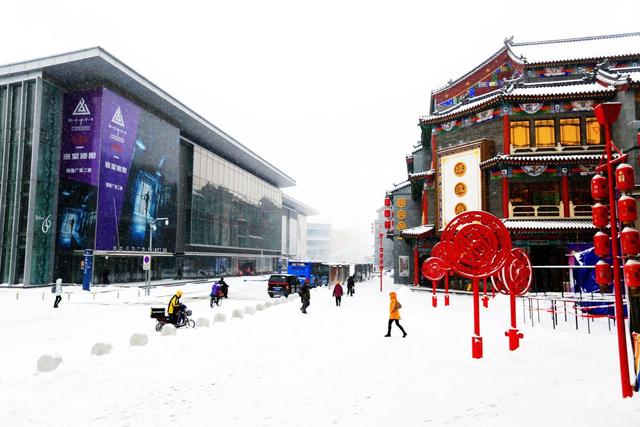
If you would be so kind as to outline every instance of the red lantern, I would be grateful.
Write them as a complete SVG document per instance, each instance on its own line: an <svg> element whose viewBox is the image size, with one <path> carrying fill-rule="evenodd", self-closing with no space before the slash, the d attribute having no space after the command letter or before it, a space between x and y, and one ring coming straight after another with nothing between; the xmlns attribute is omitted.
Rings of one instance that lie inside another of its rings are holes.
<svg viewBox="0 0 640 427"><path fill-rule="evenodd" d="M629 191L633 189L635 184L634 175L634 171L632 166L626 163L621 163L617 168L615 172L616 186L619 191Z"/></svg>
<svg viewBox="0 0 640 427"><path fill-rule="evenodd" d="M384 223L385 229L387 229L387 230L391 228L391 221L387 220Z"/></svg>
<svg viewBox="0 0 640 427"><path fill-rule="evenodd" d="M391 199L389 197L385 197L384 206L388 207L391 206Z"/></svg>
<svg viewBox="0 0 640 427"><path fill-rule="evenodd" d="M604 261L600 260L595 266L595 280L598 285L604 286L609 285L612 281L613 277L613 273L610 265Z"/></svg>
<svg viewBox="0 0 640 427"><path fill-rule="evenodd" d="M594 199L598 200L607 198L608 194L608 187L607 178L601 175L595 174L591 181L591 194Z"/></svg>
<svg viewBox="0 0 640 427"><path fill-rule="evenodd" d="M636 202L634 198L626 195L622 195L619 199L617 203L618 210L618 214L620 221L625 223L634 222L637 218L637 209Z"/></svg>
<svg viewBox="0 0 640 427"><path fill-rule="evenodd" d="M597 256L603 258L609 256L610 252L610 239L608 235L600 231L594 235L594 250Z"/></svg>
<svg viewBox="0 0 640 427"><path fill-rule="evenodd" d="M592 221L595 226L601 228L607 226L609 213L608 206L598 203L597 203L592 206Z"/></svg>
<svg viewBox="0 0 640 427"><path fill-rule="evenodd" d="M391 216L391 210L389 209L385 209L384 212L384 217L386 218L390 218Z"/></svg>
<svg viewBox="0 0 640 427"><path fill-rule="evenodd" d="M636 229L629 227L625 227L620 234L620 239L622 250L623 255L629 256L630 255L635 255L640 253L640 233Z"/></svg>
<svg viewBox="0 0 640 427"><path fill-rule="evenodd" d="M640 288L640 262L630 259L625 264L623 268L624 272L624 280L627 286L631 288Z"/></svg>

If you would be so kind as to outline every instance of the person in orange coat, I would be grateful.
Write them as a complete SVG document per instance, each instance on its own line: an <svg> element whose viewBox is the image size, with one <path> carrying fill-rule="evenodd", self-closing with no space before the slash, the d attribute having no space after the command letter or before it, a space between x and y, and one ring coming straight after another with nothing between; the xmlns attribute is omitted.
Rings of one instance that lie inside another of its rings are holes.
<svg viewBox="0 0 640 427"><path fill-rule="evenodd" d="M392 324L395 320L395 323L403 333L403 338L407 336L406 332L399 322L400 318L400 312L401 304L397 301L397 297L395 292L390 292L390 301L389 312L388 329L387 333L385 337L391 337L391 330Z"/></svg>

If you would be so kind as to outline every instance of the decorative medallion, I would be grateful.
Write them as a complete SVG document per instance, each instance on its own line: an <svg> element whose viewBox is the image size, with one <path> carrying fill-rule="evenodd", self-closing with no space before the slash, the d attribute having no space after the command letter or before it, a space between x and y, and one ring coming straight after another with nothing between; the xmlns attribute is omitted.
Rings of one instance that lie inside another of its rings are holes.
<svg viewBox="0 0 640 427"><path fill-rule="evenodd" d="M399 222L397 225L397 229L401 231L407 228L407 226L405 222Z"/></svg>
<svg viewBox="0 0 640 427"><path fill-rule="evenodd" d="M457 215L467 211L467 206L463 203L457 203L455 207L455 214Z"/></svg>
<svg viewBox="0 0 640 427"><path fill-rule="evenodd" d="M477 113L476 114L476 123L479 123L484 121L489 120L494 117L493 116L494 111L495 110L492 109Z"/></svg>
<svg viewBox="0 0 640 427"><path fill-rule="evenodd" d="M397 218L400 220L404 220L406 218L407 214L405 210L398 210L396 214Z"/></svg>
<svg viewBox="0 0 640 427"><path fill-rule="evenodd" d="M454 172L456 176L461 177L465 175L466 171L466 167L465 163L461 162L458 162L454 167Z"/></svg>
<svg viewBox="0 0 640 427"><path fill-rule="evenodd" d="M561 66L555 66L553 67L545 67L544 70L543 75L546 76L561 76L565 74L564 68Z"/></svg>
<svg viewBox="0 0 640 427"><path fill-rule="evenodd" d="M460 182L455 185L454 190L455 194L459 197L463 197L467 192L467 186L462 182Z"/></svg>
<svg viewBox="0 0 640 427"><path fill-rule="evenodd" d="M405 198L398 198L396 202L397 207L402 208L406 207L406 203L407 203Z"/></svg>
<svg viewBox="0 0 640 427"><path fill-rule="evenodd" d="M444 123L442 123L441 126L444 131L450 131L454 128L456 124L456 120L454 120Z"/></svg>
<svg viewBox="0 0 640 427"><path fill-rule="evenodd" d="M522 103L524 104L519 104L520 108L525 112L528 114L534 114L540 110L544 105L543 103Z"/></svg>
<svg viewBox="0 0 640 427"><path fill-rule="evenodd" d="M533 177L538 176L545 172L546 168L547 170L547 165L523 165L521 167L524 172Z"/></svg>
<svg viewBox="0 0 640 427"><path fill-rule="evenodd" d="M579 100L575 101L571 101L572 111L592 111L594 102L593 100Z"/></svg>

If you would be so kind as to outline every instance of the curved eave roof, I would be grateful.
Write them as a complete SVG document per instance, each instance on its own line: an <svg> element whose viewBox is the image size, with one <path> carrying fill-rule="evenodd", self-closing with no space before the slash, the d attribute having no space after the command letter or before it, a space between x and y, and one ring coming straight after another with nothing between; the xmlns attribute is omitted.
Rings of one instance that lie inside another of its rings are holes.
<svg viewBox="0 0 640 427"><path fill-rule="evenodd" d="M435 115L426 116L420 117L420 124L432 124L441 123L458 118L486 109L499 103L504 93L501 89L496 91L483 95L473 99L466 103L456 105Z"/></svg>
<svg viewBox="0 0 640 427"><path fill-rule="evenodd" d="M494 157L480 163L479 167L484 170L496 167L507 166L520 166L524 165L528 166L537 165L588 165L599 164L602 158L602 153L595 153L593 154L578 154L568 155L562 154L534 155L508 155L500 154Z"/></svg>
<svg viewBox="0 0 640 427"><path fill-rule="evenodd" d="M0 67L0 82L22 74L39 75L68 90L78 90L97 84L111 86L174 125L180 129L181 135L218 154L266 181L280 188L294 186L295 180L171 96L100 47L95 47L74 52L6 65Z"/></svg>
<svg viewBox="0 0 640 427"><path fill-rule="evenodd" d="M636 68L631 69L619 68L621 69L597 70L596 79L600 84L618 87L628 85L636 88L640 83L640 69Z"/></svg>
<svg viewBox="0 0 640 427"><path fill-rule="evenodd" d="M508 54L513 61L519 64L528 66L541 65L539 66L567 63L590 62L597 62L603 59L618 60L636 57L640 57L640 32L623 34L578 38L518 43L507 42Z"/></svg>
<svg viewBox="0 0 640 427"><path fill-rule="evenodd" d="M485 67L495 59L506 51L506 47L504 46L497 51L487 59L477 66L459 78L431 91L432 96L442 92L449 88L454 86L458 84L471 76Z"/></svg>
<svg viewBox="0 0 640 427"><path fill-rule="evenodd" d="M435 176L435 171L436 170L432 169L431 170L415 173L413 173L409 174L409 180L412 181L420 180L429 177Z"/></svg>

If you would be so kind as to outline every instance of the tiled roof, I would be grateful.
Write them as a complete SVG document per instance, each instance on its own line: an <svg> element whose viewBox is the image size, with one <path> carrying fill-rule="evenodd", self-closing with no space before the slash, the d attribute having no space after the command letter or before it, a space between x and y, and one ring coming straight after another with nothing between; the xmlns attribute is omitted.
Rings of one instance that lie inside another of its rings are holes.
<svg viewBox="0 0 640 427"><path fill-rule="evenodd" d="M598 164L602 157L602 153L592 154L573 154L569 155L563 154L531 155L509 155L499 154L496 156L480 163L480 169L487 169L495 166L510 165L575 165Z"/></svg>
<svg viewBox="0 0 640 427"><path fill-rule="evenodd" d="M408 180L394 186L393 190L390 191L393 192L394 192L399 190L410 186L411 184L412 183Z"/></svg>
<svg viewBox="0 0 640 427"><path fill-rule="evenodd" d="M414 154L424 149L425 148L421 145L417 147L416 147L412 150L412 154Z"/></svg>
<svg viewBox="0 0 640 427"><path fill-rule="evenodd" d="M436 170L432 169L431 170L415 173L409 174L409 180L411 181L416 180L423 179L430 176L434 176L435 175L435 171Z"/></svg>
<svg viewBox="0 0 640 427"><path fill-rule="evenodd" d="M640 56L640 33L628 33L624 34L602 36L520 43L507 42L509 57L520 64L545 64L565 62L572 62L603 59L607 58L611 59L634 56Z"/></svg>
<svg viewBox="0 0 640 427"><path fill-rule="evenodd" d="M640 67L634 67L632 68L599 69L596 75L596 80L602 84L617 86L628 84L636 84L640 83Z"/></svg>
<svg viewBox="0 0 640 427"><path fill-rule="evenodd" d="M532 232L542 232L546 233L556 231L595 231L595 227L590 220L576 219L569 219L545 220L541 219L537 220L503 219L503 223L509 231Z"/></svg>
<svg viewBox="0 0 640 427"><path fill-rule="evenodd" d="M415 238L419 238L424 236L434 230L435 226L432 224L428 224L415 227L402 230L401 234L404 237Z"/></svg>
<svg viewBox="0 0 640 427"><path fill-rule="evenodd" d="M605 87L598 83L576 83L577 84L547 86L535 85L524 85L520 87L513 88L505 97L507 99L522 97L533 97L578 95L587 94L591 95L600 93L604 94L609 93L613 93L617 90L613 87Z"/></svg>
<svg viewBox="0 0 640 427"><path fill-rule="evenodd" d="M504 93L502 90L498 89L498 90L473 98L467 102L458 104L446 110L441 111L428 116L424 116L420 117L420 122L426 123L441 122L462 116L468 113L485 109L499 102Z"/></svg>
<svg viewBox="0 0 640 427"><path fill-rule="evenodd" d="M453 86L482 69L493 60L499 56L505 51L505 47L501 47L501 48L487 59L470 71L462 76L453 81L448 82L447 84L433 90L430 92L433 94L440 92L452 86Z"/></svg>

